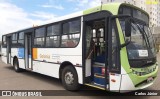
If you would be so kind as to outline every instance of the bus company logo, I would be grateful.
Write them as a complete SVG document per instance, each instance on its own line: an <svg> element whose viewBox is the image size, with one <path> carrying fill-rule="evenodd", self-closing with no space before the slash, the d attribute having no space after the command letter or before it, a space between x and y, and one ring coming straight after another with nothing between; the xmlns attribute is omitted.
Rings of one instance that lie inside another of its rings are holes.
<svg viewBox="0 0 160 99"><path fill-rule="evenodd" d="M45 58L50 59L50 55L40 54L40 58Z"/></svg>
<svg viewBox="0 0 160 99"><path fill-rule="evenodd" d="M157 0L146 0L146 4L149 5L153 5L151 4L155 5L159 4L159 1Z"/></svg>
<svg viewBox="0 0 160 99"><path fill-rule="evenodd" d="M2 96L11 96L11 91L2 91Z"/></svg>

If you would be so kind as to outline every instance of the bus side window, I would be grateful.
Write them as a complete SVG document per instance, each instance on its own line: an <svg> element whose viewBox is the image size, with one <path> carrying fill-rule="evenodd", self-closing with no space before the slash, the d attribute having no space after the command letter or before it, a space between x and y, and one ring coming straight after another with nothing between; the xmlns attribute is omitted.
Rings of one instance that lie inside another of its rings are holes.
<svg viewBox="0 0 160 99"><path fill-rule="evenodd" d="M17 33L13 33L15 34L12 34L12 44L11 44L13 48L16 47L17 47Z"/></svg>
<svg viewBox="0 0 160 99"><path fill-rule="evenodd" d="M2 47L5 48L6 48L6 36L3 36L2 39Z"/></svg>
<svg viewBox="0 0 160 99"><path fill-rule="evenodd" d="M80 19L75 19L77 20L74 20L67 22L62 25L63 29L62 38L61 43L61 47L65 47L70 48L76 47L78 44L80 39L81 27L80 29L81 25Z"/></svg>
<svg viewBox="0 0 160 99"><path fill-rule="evenodd" d="M54 25L47 27L47 32L46 43L46 47L59 47L60 43L60 25L58 24L54 24Z"/></svg>
<svg viewBox="0 0 160 99"><path fill-rule="evenodd" d="M35 47L43 47L44 45L44 40L45 32L45 28L43 27L41 28L39 28L35 30L34 44Z"/></svg>
<svg viewBox="0 0 160 99"><path fill-rule="evenodd" d="M19 34L18 32L18 46L23 47L24 45L24 32L20 32Z"/></svg>

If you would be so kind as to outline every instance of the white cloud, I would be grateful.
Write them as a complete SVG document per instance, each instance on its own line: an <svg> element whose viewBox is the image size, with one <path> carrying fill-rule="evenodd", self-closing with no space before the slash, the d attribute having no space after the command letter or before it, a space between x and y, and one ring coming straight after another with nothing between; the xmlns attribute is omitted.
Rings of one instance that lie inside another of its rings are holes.
<svg viewBox="0 0 160 99"><path fill-rule="evenodd" d="M89 6L92 7L98 6L101 5L101 0L91 0L93 1L89 2Z"/></svg>
<svg viewBox="0 0 160 99"><path fill-rule="evenodd" d="M44 4L45 5L41 5L41 7L46 8L53 8L61 10L63 10L65 8L61 5L56 5Z"/></svg>
<svg viewBox="0 0 160 99"><path fill-rule="evenodd" d="M19 30L24 28L31 27L36 24L37 25L43 24L44 23L49 21L47 20L53 20L55 16L55 15L49 13L39 12L38 11L32 14L26 12L21 8L20 8L13 4L7 2L1 1L0 2L0 21L1 19L0 24L0 41L1 39L1 35L12 32ZM31 16L33 17L33 16L37 18L33 19L32 20Z"/></svg>
<svg viewBox="0 0 160 99"><path fill-rule="evenodd" d="M54 8L59 10L63 10L64 8L60 3L59 5L59 0L46 0L48 1L44 4L42 5L38 5L44 8Z"/></svg>
<svg viewBox="0 0 160 99"><path fill-rule="evenodd" d="M38 11L36 11L36 12L29 15L42 19L47 20L53 19L57 16L55 15L50 13Z"/></svg>
<svg viewBox="0 0 160 99"><path fill-rule="evenodd" d="M76 10L82 10L93 7L98 6L101 4L101 0L67 0L70 2L76 2L77 6L74 10L78 11Z"/></svg>
<svg viewBox="0 0 160 99"><path fill-rule="evenodd" d="M23 9L19 8L18 7L14 5L9 3L3 2L4 3L0 3L0 10L1 14L0 19L1 17L0 28L0 33L5 33L9 32L14 31L17 29L24 27L31 26L32 22L33 21L27 18L27 13L24 12Z"/></svg>
<svg viewBox="0 0 160 99"><path fill-rule="evenodd" d="M89 0L78 0L79 3L78 4L79 7L82 7L89 3Z"/></svg>

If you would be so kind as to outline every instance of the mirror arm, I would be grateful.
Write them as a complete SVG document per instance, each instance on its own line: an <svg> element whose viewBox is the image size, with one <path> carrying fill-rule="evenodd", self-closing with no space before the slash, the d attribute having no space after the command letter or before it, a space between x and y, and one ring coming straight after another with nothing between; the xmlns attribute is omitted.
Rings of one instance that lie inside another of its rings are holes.
<svg viewBox="0 0 160 99"><path fill-rule="evenodd" d="M131 42L129 41L130 42L126 42L120 45L120 48L122 48L126 46Z"/></svg>

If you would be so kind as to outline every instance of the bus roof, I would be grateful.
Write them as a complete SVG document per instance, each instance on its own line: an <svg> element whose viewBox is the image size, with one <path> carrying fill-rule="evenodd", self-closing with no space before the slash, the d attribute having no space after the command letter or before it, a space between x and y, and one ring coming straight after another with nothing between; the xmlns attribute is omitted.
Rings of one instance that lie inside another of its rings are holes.
<svg viewBox="0 0 160 99"><path fill-rule="evenodd" d="M106 3L108 4L104 4L93 8L88 9L83 11L83 15L89 14L103 10L106 10L110 12L114 15L117 15L119 10L119 8L122 4L123 5L135 8L136 9L141 11L147 15L149 14L145 11L136 6L130 4L124 3Z"/></svg>

